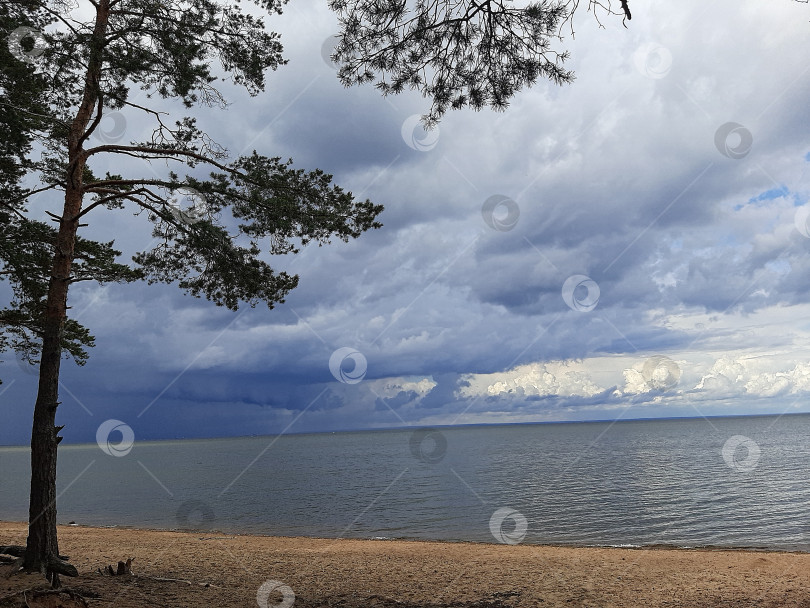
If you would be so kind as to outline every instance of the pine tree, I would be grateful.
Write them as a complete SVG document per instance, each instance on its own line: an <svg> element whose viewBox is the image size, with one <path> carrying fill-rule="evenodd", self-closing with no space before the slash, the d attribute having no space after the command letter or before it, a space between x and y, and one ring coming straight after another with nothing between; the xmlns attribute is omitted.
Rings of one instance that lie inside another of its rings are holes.
<svg viewBox="0 0 810 608"><path fill-rule="evenodd" d="M184 291L230 309L262 302L273 308L297 285L298 277L274 270L261 256L294 253L307 242L328 243L333 237L346 241L380 225L376 219L383 207L353 198L322 171L294 169L291 162L254 153L232 160L197 124L192 114L170 124L156 101L163 98L179 99L190 114L196 106L226 106L216 69L254 96L264 89L266 71L285 64L278 35L265 30L263 21L229 2L209 0L91 0L76 7L73 2L27 0L3 4L0 16L8 37L8 48L1 51L0 125L4 132L0 205L2 279L11 280L16 298L0 315L2 345L39 358L39 381L31 436L31 484L28 540L20 561L24 570L44 572L54 586L60 586L59 574L76 575L75 568L59 557L56 524L56 466L60 427L56 426L61 358L67 353L82 363L93 340L88 330L67 317L69 287L78 281L135 281L176 283ZM132 265L119 263L113 241L101 243L80 238L78 231L100 213L123 213L128 209L150 222L157 245L134 256ZM99 142L91 138L107 114L123 110L138 112L155 124L152 137L146 141ZM158 160L173 167L163 177L93 173L93 165L104 158ZM47 193L60 206L47 212L55 226L28 218L33 195L39 203ZM136 104L129 98L132 82L149 90L148 101ZM196 202L193 210L178 209L177 196L185 191ZM207 177L180 176L181 167L206 167ZM277 0L255 2L269 13L281 13L282 2ZM32 186L22 177L36 171L41 183ZM32 161L32 145L36 145L40 159ZM91 20L79 18L90 10Z"/></svg>

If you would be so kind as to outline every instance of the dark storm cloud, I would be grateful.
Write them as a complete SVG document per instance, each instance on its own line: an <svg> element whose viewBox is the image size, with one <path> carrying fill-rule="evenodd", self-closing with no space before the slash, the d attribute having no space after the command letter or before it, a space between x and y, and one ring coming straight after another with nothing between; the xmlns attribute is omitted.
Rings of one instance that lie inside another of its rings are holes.
<svg viewBox="0 0 810 608"><path fill-rule="evenodd" d="M330 173L342 176L358 171L365 171L376 168L382 169L409 151L398 138L399 121L392 107L379 107L375 97L370 104L367 95L359 94L357 89L345 91L335 83L321 78L290 112L292 120L280 121L274 132L280 150L293 157L299 166L318 167Z"/></svg>

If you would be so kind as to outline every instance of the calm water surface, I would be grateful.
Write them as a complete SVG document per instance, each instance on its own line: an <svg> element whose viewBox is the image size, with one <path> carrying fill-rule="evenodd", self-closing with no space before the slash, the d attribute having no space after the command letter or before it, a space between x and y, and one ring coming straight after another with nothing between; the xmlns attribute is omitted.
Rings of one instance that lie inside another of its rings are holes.
<svg viewBox="0 0 810 608"><path fill-rule="evenodd" d="M90 525L202 529L263 534L369 538L384 537L496 542L490 520L498 508L514 510L495 530L526 543L594 545L632 545L723 546L810 550L810 415L771 417L443 428L436 434L417 434L412 430L299 435L272 437L137 443L126 457L108 456L96 444L64 446L59 453L59 521ZM28 451L22 448L0 448L0 520L27 519Z"/></svg>

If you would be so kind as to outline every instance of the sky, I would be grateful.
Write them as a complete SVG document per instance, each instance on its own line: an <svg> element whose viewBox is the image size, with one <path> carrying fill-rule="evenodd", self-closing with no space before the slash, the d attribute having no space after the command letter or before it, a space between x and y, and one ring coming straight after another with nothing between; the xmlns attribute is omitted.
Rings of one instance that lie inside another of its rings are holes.
<svg viewBox="0 0 810 608"><path fill-rule="evenodd" d="M327 58L338 20L323 1L291 0L283 15L267 19L269 29L280 32L289 64L269 74L266 91L253 99L235 87L223 87L231 107L197 111L198 124L235 156L254 149L269 156L292 157L296 167L325 170L354 195L385 205L382 228L349 243L337 242L273 260L275 267L298 274L301 282L282 305L230 312L165 285L75 285L70 296L71 314L97 337L87 366L64 362L58 420L67 443L92 442L110 420L122 422L139 439L230 436L434 425L810 412L810 124L807 119L810 84L810 5L791 1L631 2L632 22L602 18L603 28L584 9L575 16L576 36L555 44L568 49L576 81L563 87L542 81L515 96L507 111L450 111L434 131L423 131L418 119L430 106L417 92L384 98L371 86L343 88ZM36 372L6 352L0 365L0 444L21 445L29 441ZM115 241L126 257L151 243L150 224L129 210L92 212L83 236ZM141 116L126 113L104 119L100 138L143 140L150 128ZM32 215L59 207L59 200L42 194L31 202ZM151 170L142 163L124 167L138 175ZM93 170L122 169L100 163Z"/></svg>

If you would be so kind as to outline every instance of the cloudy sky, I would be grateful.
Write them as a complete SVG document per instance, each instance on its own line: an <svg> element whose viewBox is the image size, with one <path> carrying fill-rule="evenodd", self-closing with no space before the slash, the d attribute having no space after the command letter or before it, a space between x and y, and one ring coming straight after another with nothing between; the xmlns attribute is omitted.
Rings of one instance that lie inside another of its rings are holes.
<svg viewBox="0 0 810 608"><path fill-rule="evenodd" d="M200 112L200 125L235 155L254 149L269 156L292 157L299 168L322 168L357 195L384 204L383 228L352 242L310 247L275 263L300 276L300 287L277 309L250 308L234 313L184 295L173 286L76 286L71 295L72 314L98 338L87 367L64 364L59 422L67 442L94 441L97 427L110 418L123 421L142 439L259 434L423 425L769 413L809 411L810 385L810 70L810 6L788 0L631 3L633 21L603 20L604 30L584 11L576 17L576 38L563 41L578 79L563 88L543 82L519 94L505 113L463 111L446 115L436 131L424 132L417 118L430 107L417 93L384 99L371 87L344 89L324 56L338 22L323 0L292 0L284 14L267 22L282 35L289 64L270 75L266 92L254 99L235 89L227 91L232 107ZM36 377L11 354L0 364L0 444L24 444L29 438ZM111 240L130 255L150 244L150 225L127 210L92 215L86 236ZM106 136L142 139L148 126L135 115L102 123ZM45 196L35 199L32 213L59 205Z"/></svg>

